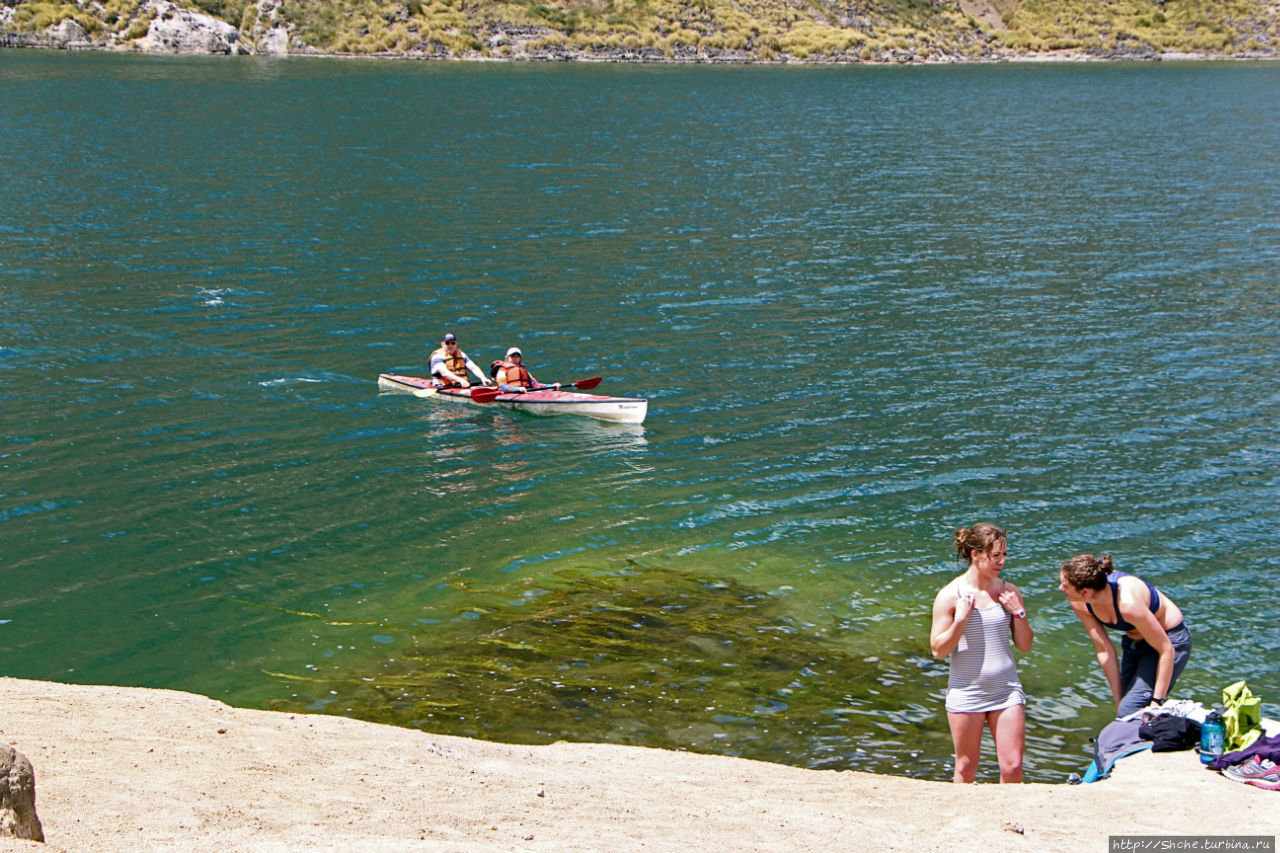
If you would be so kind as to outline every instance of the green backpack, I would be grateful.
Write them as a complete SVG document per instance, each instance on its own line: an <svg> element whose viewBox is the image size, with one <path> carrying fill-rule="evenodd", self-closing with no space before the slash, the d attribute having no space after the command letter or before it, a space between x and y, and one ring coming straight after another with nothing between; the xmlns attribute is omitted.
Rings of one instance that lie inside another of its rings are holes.
<svg viewBox="0 0 1280 853"><path fill-rule="evenodd" d="M1261 698L1253 695L1243 679L1223 689L1223 702L1226 709L1223 715L1226 751L1231 752L1245 749L1262 735L1261 723L1262 716L1261 705Z"/></svg>

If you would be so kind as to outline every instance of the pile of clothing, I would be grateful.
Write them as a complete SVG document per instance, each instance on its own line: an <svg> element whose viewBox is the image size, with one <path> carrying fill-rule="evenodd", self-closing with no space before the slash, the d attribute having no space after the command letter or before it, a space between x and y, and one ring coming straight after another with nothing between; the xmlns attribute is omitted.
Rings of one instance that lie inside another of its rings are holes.
<svg viewBox="0 0 1280 853"><path fill-rule="evenodd" d="M1107 778L1117 759L1147 749L1157 752L1188 750L1200 747L1202 726L1211 711L1200 703L1188 700L1178 700L1136 712L1107 725L1094 740L1094 757L1082 777L1073 773L1071 783L1093 782ZM1210 768L1221 771L1226 778L1271 790L1280 790L1280 723L1262 718L1260 698L1253 695L1245 682L1241 681L1224 688L1222 721L1225 732L1225 753L1208 764Z"/></svg>
<svg viewBox="0 0 1280 853"><path fill-rule="evenodd" d="M1242 680L1224 689L1223 699L1226 710L1223 714L1227 752L1210 763L1210 767L1219 771L1228 779L1268 790L1280 790L1280 727L1269 721L1264 721L1261 715L1261 699L1253 694Z"/></svg>
<svg viewBox="0 0 1280 853"><path fill-rule="evenodd" d="M1173 700L1162 706L1145 709L1111 722L1094 738L1093 759L1085 770L1082 776L1075 774L1067 781L1071 784L1092 783L1108 777L1115 763L1121 758L1143 750L1159 752L1191 749L1199 744L1201 724L1210 712L1201 703L1189 700Z"/></svg>

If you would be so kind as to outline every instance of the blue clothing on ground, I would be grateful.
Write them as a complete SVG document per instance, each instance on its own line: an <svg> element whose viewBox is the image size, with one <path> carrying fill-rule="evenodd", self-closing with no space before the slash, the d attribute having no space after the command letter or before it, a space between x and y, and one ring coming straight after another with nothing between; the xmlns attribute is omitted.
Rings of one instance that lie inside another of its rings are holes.
<svg viewBox="0 0 1280 853"><path fill-rule="evenodd" d="M1109 776L1113 766L1118 759L1138 751L1151 749L1154 743L1141 739L1140 732L1142 724L1140 720L1125 721L1115 720L1104 727L1094 740L1094 757L1087 768L1081 782L1092 783Z"/></svg>

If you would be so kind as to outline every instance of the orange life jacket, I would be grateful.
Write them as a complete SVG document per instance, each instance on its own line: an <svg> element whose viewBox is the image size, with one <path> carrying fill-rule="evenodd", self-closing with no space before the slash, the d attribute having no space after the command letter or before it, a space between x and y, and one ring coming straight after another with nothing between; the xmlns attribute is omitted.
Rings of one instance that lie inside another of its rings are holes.
<svg viewBox="0 0 1280 853"><path fill-rule="evenodd" d="M503 363L502 368L504 375L504 381L506 385L521 387L527 389L532 387L533 381L528 371L523 364L517 365L514 361L508 360Z"/></svg>
<svg viewBox="0 0 1280 853"><path fill-rule="evenodd" d="M445 369L457 376L466 378L467 374L466 359L459 348L455 348L454 354L450 355L445 348L441 347L434 351L429 358L429 362L435 359L437 355L443 356ZM435 377L446 385L456 385L457 383L448 382L442 377Z"/></svg>

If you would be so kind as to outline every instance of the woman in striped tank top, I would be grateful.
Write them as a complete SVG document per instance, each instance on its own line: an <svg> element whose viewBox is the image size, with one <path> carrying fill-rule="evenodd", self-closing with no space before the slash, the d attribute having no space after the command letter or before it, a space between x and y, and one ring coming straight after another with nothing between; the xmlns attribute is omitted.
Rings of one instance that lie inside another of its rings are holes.
<svg viewBox="0 0 1280 853"><path fill-rule="evenodd" d="M1006 531L994 525L983 523L955 531L958 560L969 565L965 572L948 583L935 597L932 613L931 646L935 658L951 657L946 707L955 750L954 783L975 781L984 725L990 728L995 743L1001 782L1021 782L1025 735L1025 697L1010 650L1010 638L1022 653L1031 650L1033 635L1019 589L999 577L1007 556Z"/></svg>

